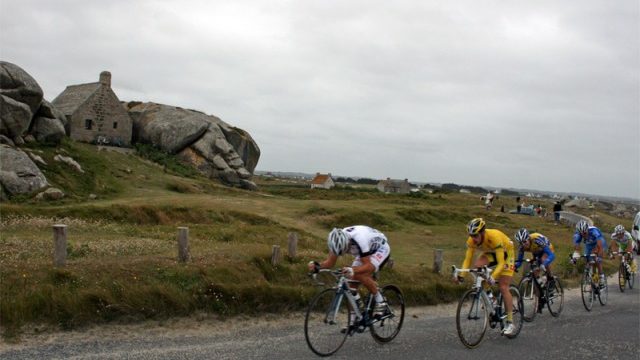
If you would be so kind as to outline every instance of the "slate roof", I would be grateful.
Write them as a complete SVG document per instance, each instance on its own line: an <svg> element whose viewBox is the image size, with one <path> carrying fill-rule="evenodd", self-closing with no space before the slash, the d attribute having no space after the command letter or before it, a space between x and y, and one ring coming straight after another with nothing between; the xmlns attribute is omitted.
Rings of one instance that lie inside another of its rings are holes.
<svg viewBox="0 0 640 360"><path fill-rule="evenodd" d="M91 83L67 86L67 88L52 101L52 104L66 115L71 115L94 93L101 87L101 82Z"/></svg>

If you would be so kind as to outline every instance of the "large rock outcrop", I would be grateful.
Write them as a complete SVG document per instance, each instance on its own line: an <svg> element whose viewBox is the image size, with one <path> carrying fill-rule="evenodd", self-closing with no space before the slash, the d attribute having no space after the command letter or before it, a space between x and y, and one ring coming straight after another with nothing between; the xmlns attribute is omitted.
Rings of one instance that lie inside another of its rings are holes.
<svg viewBox="0 0 640 360"><path fill-rule="evenodd" d="M0 60L0 134L12 139L18 145L23 143L23 137L28 134L33 135L38 141L58 143L65 135L64 124L66 120L63 114L53 108L50 103L43 101L43 91L37 82L25 71L17 65Z"/></svg>
<svg viewBox="0 0 640 360"><path fill-rule="evenodd" d="M177 154L178 158L185 163L194 167L207 176L220 179L228 184L250 189L255 189L255 185L250 180L259 159L260 151L257 145L248 133L240 129L233 127L216 117L192 110L154 103L128 103L129 111L134 123L134 132L133 136L136 141L154 145L169 153Z"/></svg>
<svg viewBox="0 0 640 360"><path fill-rule="evenodd" d="M0 174L0 183L3 189L10 196L37 191L49 186L47 180L43 174L26 153L19 149L3 144L0 147L0 163L1 167Z"/></svg>

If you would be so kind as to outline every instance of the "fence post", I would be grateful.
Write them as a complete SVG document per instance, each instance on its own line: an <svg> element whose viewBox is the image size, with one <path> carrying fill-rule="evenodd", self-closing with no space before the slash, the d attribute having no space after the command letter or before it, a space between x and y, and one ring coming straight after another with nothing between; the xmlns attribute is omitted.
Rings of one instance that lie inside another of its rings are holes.
<svg viewBox="0 0 640 360"><path fill-rule="evenodd" d="M54 247L54 266L66 266L67 248L67 226L62 224L53 225Z"/></svg>
<svg viewBox="0 0 640 360"><path fill-rule="evenodd" d="M442 270L443 256L443 250L441 249L434 249L434 258L433 271L436 273L440 274Z"/></svg>
<svg viewBox="0 0 640 360"><path fill-rule="evenodd" d="M185 262L189 260L190 256L189 252L188 235L188 227L178 227L178 260L181 262Z"/></svg>
<svg viewBox="0 0 640 360"><path fill-rule="evenodd" d="M290 232L288 236L288 256L292 259L296 258L297 252L298 234L295 232Z"/></svg>
<svg viewBox="0 0 640 360"><path fill-rule="evenodd" d="M273 245L272 250L271 262L272 266L274 266L278 265L280 256L280 246L278 245Z"/></svg>

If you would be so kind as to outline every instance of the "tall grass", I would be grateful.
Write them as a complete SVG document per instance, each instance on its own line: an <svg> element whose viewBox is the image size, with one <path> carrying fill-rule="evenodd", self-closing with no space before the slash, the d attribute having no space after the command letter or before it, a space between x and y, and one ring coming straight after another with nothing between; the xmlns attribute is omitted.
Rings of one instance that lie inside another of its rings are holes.
<svg viewBox="0 0 640 360"><path fill-rule="evenodd" d="M379 193L371 187L356 188L342 187L330 190L311 190L306 184L288 185L257 179L262 190L249 192L223 187L201 177L180 177L177 170L168 172L133 155L98 152L88 145L67 142L57 149L39 149L48 163L57 151L73 153L87 173L79 174L52 162L46 169L51 182L72 195L63 202L12 202L2 204L0 219L0 330L6 339L16 339L25 324L43 323L66 330L94 323L127 322L189 315L201 310L225 316L301 310L317 290L307 278L306 262L326 257L326 234L333 227L366 224L384 231L390 240L395 267L381 271L380 283L397 283L402 289L409 305L433 304L455 300L466 287L453 285L446 274L432 273L433 249L444 249L445 267L461 263L464 255L465 225L472 217L484 216L491 227L499 228L511 236L521 225L538 230L552 239L558 253L555 271L571 281L577 274L565 260L571 251L571 227L554 225L550 220L485 210L477 196L451 193L411 195L391 195ZM61 223L68 225L67 266L60 268L52 266L53 243L51 225ZM177 261L177 226L188 226L191 260L185 264ZM299 235L297 258L291 258L287 252L287 238L291 231ZM278 266L271 265L272 245L279 245L284 254ZM603 215L599 221L610 227L621 219ZM98 200L87 200L88 193L97 193ZM350 264L351 259L343 258L337 266ZM88 174L98 179L82 179Z"/></svg>

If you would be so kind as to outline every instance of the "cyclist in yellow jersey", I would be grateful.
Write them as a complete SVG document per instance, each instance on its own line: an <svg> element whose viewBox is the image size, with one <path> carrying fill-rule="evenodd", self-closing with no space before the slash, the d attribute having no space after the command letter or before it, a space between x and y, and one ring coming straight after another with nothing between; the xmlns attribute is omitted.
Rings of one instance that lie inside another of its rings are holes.
<svg viewBox="0 0 640 360"><path fill-rule="evenodd" d="M495 229L487 229L485 221L481 218L475 218L468 224L467 228L469 236L467 240L467 249L465 259L461 268L469 268L473 259L476 249L481 250L482 254L475 260L474 267L481 267L486 265L491 267L496 266L491 276L487 281L492 285L498 282L499 288L504 300L507 314L507 324L502 333L506 335L511 335L515 329L512 323L513 313L512 297L509 291L509 286L511 283L515 267L515 259L513 243L506 234L499 230ZM455 280L459 282L460 278Z"/></svg>

